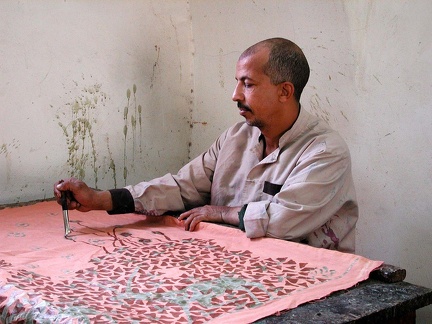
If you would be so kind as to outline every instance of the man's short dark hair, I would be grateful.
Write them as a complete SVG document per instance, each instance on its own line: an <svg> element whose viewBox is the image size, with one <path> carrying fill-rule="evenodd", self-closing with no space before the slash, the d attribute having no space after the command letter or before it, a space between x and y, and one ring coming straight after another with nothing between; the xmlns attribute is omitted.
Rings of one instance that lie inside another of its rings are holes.
<svg viewBox="0 0 432 324"><path fill-rule="evenodd" d="M261 48L266 46L269 50L269 61L263 66L264 73L268 76L273 84L279 84L283 82L291 82L294 86L294 95L297 101L299 102L301 94L308 81L310 73L310 69L306 58L301 48L291 41L283 38L272 38L270 39L264 40L250 47L244 51L240 58L243 58L251 55L257 52Z"/></svg>

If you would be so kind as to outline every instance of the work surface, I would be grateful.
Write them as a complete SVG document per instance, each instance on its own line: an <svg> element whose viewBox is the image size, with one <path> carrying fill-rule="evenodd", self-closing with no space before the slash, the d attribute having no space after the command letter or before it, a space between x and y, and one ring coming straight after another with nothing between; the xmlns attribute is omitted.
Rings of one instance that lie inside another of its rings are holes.
<svg viewBox="0 0 432 324"><path fill-rule="evenodd" d="M327 297L320 300L304 304L294 309L282 312L277 316L273 316L257 321L257 324L302 323L330 323L334 324L341 323L379 323L406 324L415 322L415 311L420 308L432 304L432 289L411 284L406 282L388 283L373 279L369 279L347 290L336 292Z"/></svg>
<svg viewBox="0 0 432 324"><path fill-rule="evenodd" d="M62 323L97 322L116 323L146 322L185 323L221 322L244 323L260 320L275 323L294 315L304 307L310 307L333 297L296 307L301 304L322 298L336 291L344 291L369 277L370 272L380 266L382 262L369 260L360 256L313 248L308 246L269 238L250 240L240 230L207 223L200 224L198 231L188 233L175 217L150 217L133 214L110 216L103 212L78 213L70 211L72 232L66 240L64 236L61 208L54 202L44 202L33 205L0 210L0 321L5 322L25 319L40 323L46 321ZM322 317L326 310L322 309L314 315ZM282 316L267 317L282 311Z"/></svg>

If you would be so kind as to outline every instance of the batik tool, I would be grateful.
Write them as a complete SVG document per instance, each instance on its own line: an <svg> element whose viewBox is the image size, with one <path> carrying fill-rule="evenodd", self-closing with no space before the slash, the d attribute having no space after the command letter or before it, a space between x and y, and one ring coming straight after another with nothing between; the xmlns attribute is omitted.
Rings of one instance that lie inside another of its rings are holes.
<svg viewBox="0 0 432 324"><path fill-rule="evenodd" d="M65 239L70 232L71 232L69 222L68 208L67 199L67 193L66 191L62 191L61 196L61 200L63 215L64 226L65 234L64 233Z"/></svg>

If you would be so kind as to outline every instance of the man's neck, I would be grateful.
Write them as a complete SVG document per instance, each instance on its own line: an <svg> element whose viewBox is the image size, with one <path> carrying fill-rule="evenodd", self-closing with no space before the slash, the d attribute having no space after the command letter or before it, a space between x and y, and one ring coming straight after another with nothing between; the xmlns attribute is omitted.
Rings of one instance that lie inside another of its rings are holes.
<svg viewBox="0 0 432 324"><path fill-rule="evenodd" d="M275 143L269 142L265 136L263 138L264 147L263 152L263 158L264 158L273 152L277 149L279 145L279 141L278 141Z"/></svg>
<svg viewBox="0 0 432 324"><path fill-rule="evenodd" d="M263 137L264 143L264 147L263 158L270 154L274 151L279 147L279 141L283 134L292 128L298 117L300 113L300 105L298 105L298 109L296 109L295 113L287 117L287 122L279 127L272 127L267 130L261 130Z"/></svg>

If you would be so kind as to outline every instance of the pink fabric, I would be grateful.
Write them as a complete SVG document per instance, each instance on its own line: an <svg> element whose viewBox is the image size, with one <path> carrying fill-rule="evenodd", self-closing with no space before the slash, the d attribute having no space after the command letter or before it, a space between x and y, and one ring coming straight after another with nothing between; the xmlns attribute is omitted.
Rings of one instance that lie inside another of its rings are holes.
<svg viewBox="0 0 432 324"><path fill-rule="evenodd" d="M129 323L132 319L144 323L164 322L169 323L205 323L247 323L325 296L337 290L346 289L367 278L370 272L382 264L356 255L337 252L270 238L248 239L241 230L202 222L196 232L187 232L176 218L168 216L151 217L132 214L110 216L104 212L81 213L69 211L72 233L68 240L63 237L64 232L61 207L53 201L28 206L0 210L0 321L31 318L36 322L47 320L61 323L98 322Z"/></svg>

